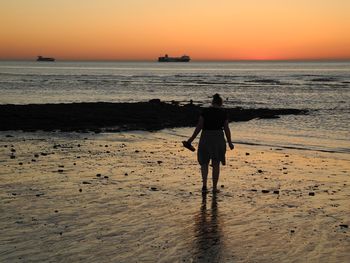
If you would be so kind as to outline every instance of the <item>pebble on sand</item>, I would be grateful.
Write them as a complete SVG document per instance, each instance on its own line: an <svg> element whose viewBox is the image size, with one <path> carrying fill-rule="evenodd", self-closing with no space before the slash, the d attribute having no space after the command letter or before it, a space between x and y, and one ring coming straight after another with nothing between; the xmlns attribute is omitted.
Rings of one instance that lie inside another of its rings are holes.
<svg viewBox="0 0 350 263"><path fill-rule="evenodd" d="M153 191L158 191L158 188L156 187L151 187L149 188Z"/></svg>
<svg viewBox="0 0 350 263"><path fill-rule="evenodd" d="M269 193L271 191L267 190L262 190L262 193Z"/></svg>
<svg viewBox="0 0 350 263"><path fill-rule="evenodd" d="M95 177L101 177L101 174L99 173L95 175L97 176Z"/></svg>
<svg viewBox="0 0 350 263"><path fill-rule="evenodd" d="M279 190L274 190L273 193L275 194L279 194Z"/></svg>
<svg viewBox="0 0 350 263"><path fill-rule="evenodd" d="M315 193L313 192L309 192L309 196L315 196Z"/></svg>

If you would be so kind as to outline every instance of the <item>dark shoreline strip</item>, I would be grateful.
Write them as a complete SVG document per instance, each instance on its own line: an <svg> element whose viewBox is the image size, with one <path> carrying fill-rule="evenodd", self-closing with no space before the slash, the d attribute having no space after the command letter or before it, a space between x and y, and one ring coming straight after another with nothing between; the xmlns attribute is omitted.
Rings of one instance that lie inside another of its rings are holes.
<svg viewBox="0 0 350 263"><path fill-rule="evenodd" d="M186 127L195 126L201 111L202 107L191 104L181 105L165 103L156 99L148 102L128 103L109 103L105 102L87 103L54 104L0 105L0 131L12 130L35 131L39 130L48 131L60 130L61 131L73 131L82 132L91 131L100 132L102 129L110 131L145 130L151 131L160 130L165 128ZM226 109L229 115L230 121L247 121L256 118L277 118L281 115L292 115L307 114L307 110L293 109L245 109L238 107Z"/></svg>

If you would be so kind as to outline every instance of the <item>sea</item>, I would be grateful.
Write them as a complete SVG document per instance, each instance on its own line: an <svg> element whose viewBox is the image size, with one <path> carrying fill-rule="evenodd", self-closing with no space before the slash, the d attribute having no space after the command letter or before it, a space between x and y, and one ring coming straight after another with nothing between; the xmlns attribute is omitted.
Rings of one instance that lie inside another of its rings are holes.
<svg viewBox="0 0 350 263"><path fill-rule="evenodd" d="M334 62L200 62L178 63L138 62L87 62L59 61L55 62L17 61L0 61L0 104L64 103L81 102L139 102L157 98L167 102L174 101L184 104L189 102L209 106L213 94L218 93L223 97L225 107L261 108L290 108L305 109L310 112L306 115L295 115L283 116L278 119L257 119L246 122L236 122L230 124L233 136L233 141L237 143L311 151L350 154L350 61ZM190 129L171 129L163 131L183 137L190 136Z"/></svg>

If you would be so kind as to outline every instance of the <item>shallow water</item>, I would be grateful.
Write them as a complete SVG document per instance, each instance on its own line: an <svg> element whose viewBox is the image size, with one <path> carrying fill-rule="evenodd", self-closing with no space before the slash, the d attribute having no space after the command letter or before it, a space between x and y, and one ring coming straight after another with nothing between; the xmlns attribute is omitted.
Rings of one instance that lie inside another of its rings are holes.
<svg viewBox="0 0 350 263"><path fill-rule="evenodd" d="M0 61L0 103L26 104L31 103L57 103L99 101L126 102L145 101L156 97L166 101L176 100L185 103L192 99L197 103L208 105L213 94L219 92L226 99L225 106L230 107L239 106L249 108L291 108L310 109L310 114L306 116L285 116L278 120L258 120L250 122L249 125L234 124L238 129L250 128L257 135L252 138L245 138L244 131L236 136L236 140L249 143L275 144L339 152L350 152L350 62L219 62L164 63L150 62L61 62L49 63L27 62L12 62Z"/></svg>

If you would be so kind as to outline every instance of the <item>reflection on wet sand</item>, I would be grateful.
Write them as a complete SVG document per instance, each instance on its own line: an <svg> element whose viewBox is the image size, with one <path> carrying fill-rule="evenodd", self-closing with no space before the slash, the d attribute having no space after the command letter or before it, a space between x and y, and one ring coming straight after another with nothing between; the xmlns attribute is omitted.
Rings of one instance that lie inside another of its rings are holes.
<svg viewBox="0 0 350 263"><path fill-rule="evenodd" d="M207 209L207 194L202 194L202 203L200 209L200 211L196 214L194 219L195 223L194 228L194 256L195 262L219 262L223 246L222 226L220 220L217 202L217 195L213 193L210 209Z"/></svg>

